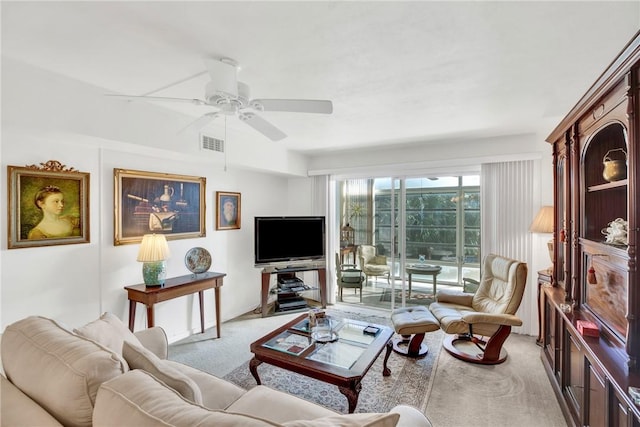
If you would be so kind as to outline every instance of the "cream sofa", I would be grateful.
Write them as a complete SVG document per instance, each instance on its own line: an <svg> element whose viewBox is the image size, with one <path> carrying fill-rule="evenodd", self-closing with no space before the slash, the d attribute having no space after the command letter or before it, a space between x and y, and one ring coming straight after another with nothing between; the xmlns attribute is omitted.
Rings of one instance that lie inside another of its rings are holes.
<svg viewBox="0 0 640 427"><path fill-rule="evenodd" d="M35 316L26 318L8 326L2 335L1 352L4 375L1 376L0 417L2 426L186 426L279 426L292 427L315 426L405 426L410 427L431 426L426 417L416 409L402 405L393 408L389 413L341 414L294 396L263 386L257 386L247 391L233 384L193 368L167 359L168 347L164 331L157 327L132 334L115 315L105 313L101 318L78 329L71 330L50 319Z"/></svg>

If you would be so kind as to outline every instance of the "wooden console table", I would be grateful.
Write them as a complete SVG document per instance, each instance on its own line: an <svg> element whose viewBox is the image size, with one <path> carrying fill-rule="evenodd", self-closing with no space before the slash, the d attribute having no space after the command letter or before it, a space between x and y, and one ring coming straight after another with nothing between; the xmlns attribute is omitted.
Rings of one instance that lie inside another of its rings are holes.
<svg viewBox="0 0 640 427"><path fill-rule="evenodd" d="M126 286L129 302L129 329L133 332L134 328L136 307L136 303L141 303L147 306L147 326L150 328L154 326L154 304L160 302L170 300L175 298L192 294L198 292L199 296L200 309L201 329L203 334L205 330L204 325L204 290L213 288L215 293L215 310L217 337L220 338L220 328L221 324L220 315L220 299L219 290L223 283L223 278L227 274L212 272L206 272L197 275L193 274L167 279L164 285L157 287L151 287L141 284Z"/></svg>

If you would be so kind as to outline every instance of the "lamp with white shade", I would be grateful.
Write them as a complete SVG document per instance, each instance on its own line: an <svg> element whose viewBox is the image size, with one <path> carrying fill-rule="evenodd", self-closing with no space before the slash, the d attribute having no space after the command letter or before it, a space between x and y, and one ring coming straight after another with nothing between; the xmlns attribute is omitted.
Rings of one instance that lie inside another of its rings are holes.
<svg viewBox="0 0 640 427"><path fill-rule="evenodd" d="M529 230L534 233L549 234L554 232L554 213L553 206L542 206L540 210L537 214L532 223ZM554 243L553 238L547 243L550 258L552 265L547 271L553 271L553 265Z"/></svg>
<svg viewBox="0 0 640 427"><path fill-rule="evenodd" d="M143 236L139 251L137 258L137 262L143 262L143 279L146 286L162 286L166 278L166 259L170 258L170 253L167 241L164 235L160 234L148 234Z"/></svg>

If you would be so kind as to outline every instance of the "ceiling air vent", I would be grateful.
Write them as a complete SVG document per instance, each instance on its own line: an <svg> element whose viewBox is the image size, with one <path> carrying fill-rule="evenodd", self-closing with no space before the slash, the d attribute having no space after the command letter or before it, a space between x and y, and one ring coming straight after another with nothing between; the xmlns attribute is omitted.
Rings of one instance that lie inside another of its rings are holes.
<svg viewBox="0 0 640 427"><path fill-rule="evenodd" d="M224 153L224 140L219 139L202 134L201 135L201 149L206 150Z"/></svg>

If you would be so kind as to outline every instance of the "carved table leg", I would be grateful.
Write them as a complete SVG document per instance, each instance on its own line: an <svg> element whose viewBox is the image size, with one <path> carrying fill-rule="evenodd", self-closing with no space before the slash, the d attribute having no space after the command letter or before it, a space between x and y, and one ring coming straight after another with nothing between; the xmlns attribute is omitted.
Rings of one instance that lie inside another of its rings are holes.
<svg viewBox="0 0 640 427"><path fill-rule="evenodd" d="M383 376L390 376L391 372L389 368L387 367L387 363L391 353L393 345L391 339L386 345L387 348L384 360L383 369Z"/></svg>
<svg viewBox="0 0 640 427"><path fill-rule="evenodd" d="M257 367L263 362L255 358L250 359L249 368L251 373L255 379L257 384L257 385L261 385L261 381L258 374L257 369Z"/></svg>
<svg viewBox="0 0 640 427"><path fill-rule="evenodd" d="M358 399L359 394L362 388L362 385L359 381L353 388L347 387L339 387L339 391L344 395L345 395L348 401L348 413L353 413L357 405Z"/></svg>

